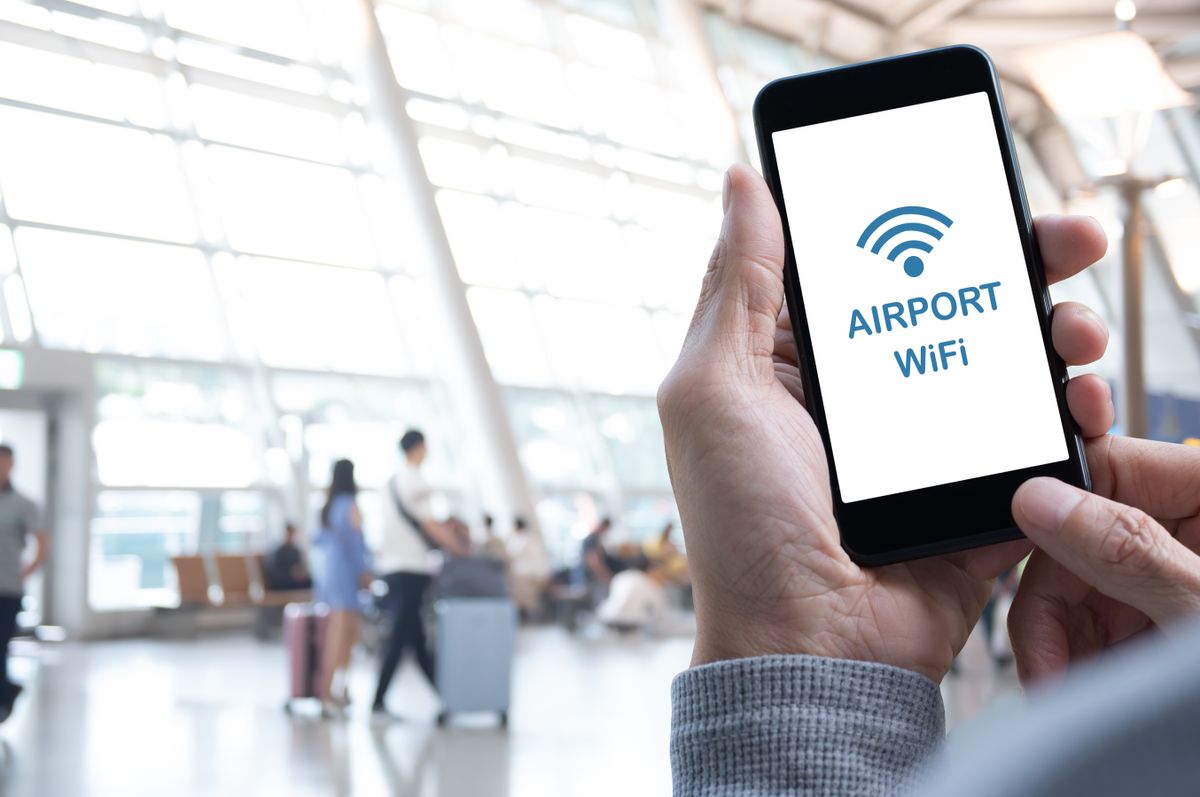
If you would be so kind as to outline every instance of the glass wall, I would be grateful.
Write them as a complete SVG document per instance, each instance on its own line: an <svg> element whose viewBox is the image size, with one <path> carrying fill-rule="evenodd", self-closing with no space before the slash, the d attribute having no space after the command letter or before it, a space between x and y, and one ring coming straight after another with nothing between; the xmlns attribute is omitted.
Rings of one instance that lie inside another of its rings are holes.
<svg viewBox="0 0 1200 797"><path fill-rule="evenodd" d="M354 457L367 487L377 485L396 464L395 439L407 425L423 425L439 443L430 459L430 476L453 499L470 493L452 455L454 422L437 411L440 384L429 366L419 308L425 288L403 247L391 198L399 189L379 173L361 91L345 68L338 31L347 23L347 8L335 0L37 2L0 3L0 330L4 342L95 353L94 470L97 486L91 529L89 603L96 609L122 609L172 599L172 554L258 551L278 539L285 516L311 529L310 497L325 483L333 458Z"/></svg>
<svg viewBox="0 0 1200 797"><path fill-rule="evenodd" d="M377 533L382 501L374 489L396 465L395 438L410 425L430 432L429 477L442 493L438 507L474 518L481 510L430 329L432 281L407 232L401 197L426 185L396 184L384 164L388 138L370 122L371 97L349 68L343 33L353 14L342 0L2 0L0 15L0 343L90 352L94 368L94 494L89 595L93 608L117 609L157 602L172 591L169 556L200 551L257 550L275 539L285 516L310 528L331 461L347 455L359 464L369 536ZM675 519L653 393L678 351L719 224L721 171L739 149L755 159L749 112L755 93L769 79L834 63L792 42L711 11L699 11L703 42L681 42L656 0L378 0L374 7L472 317L497 383L548 545L561 565L575 561L580 537L603 515L615 516L618 537L640 539ZM1193 112L1156 119L1143 169L1181 178L1149 194L1152 261L1165 267L1149 317L1162 328L1155 352L1190 351L1200 340L1188 325L1197 293L1196 170L1200 149ZM1112 197L1087 198L1050 183L1021 139L1022 165L1038 208L1089 207L1120 235ZM1196 364L1163 356L1157 383L1168 396L1200 399ZM1104 174L1110 132L1079 125L1070 130L1092 176ZM1111 309L1113 267L1071 295ZM718 89L695 74L695 48L714 56ZM727 140L731 109L743 141Z"/></svg>
<svg viewBox="0 0 1200 797"><path fill-rule="evenodd" d="M493 375L506 390L508 412L550 548L563 564L577 558L578 540L602 514L615 516L618 537L639 539L675 517L653 393L677 354L719 224L719 184L731 142L719 138L720 98L693 87L650 1L553 3L530 0L485 0L438 3L407 0L376 5L397 80L410 96L406 105L420 132L420 150Z"/></svg>

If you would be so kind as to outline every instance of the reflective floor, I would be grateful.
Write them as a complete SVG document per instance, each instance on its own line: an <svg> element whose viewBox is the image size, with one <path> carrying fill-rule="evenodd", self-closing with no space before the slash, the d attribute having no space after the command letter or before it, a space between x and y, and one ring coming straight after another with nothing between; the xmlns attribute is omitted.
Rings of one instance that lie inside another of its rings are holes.
<svg viewBox="0 0 1200 797"><path fill-rule="evenodd" d="M15 716L1 728L0 795L73 795L411 795L456 797L669 794L669 683L690 657L690 641L623 638L604 633L571 637L555 627L524 630L519 640L510 727L505 733L490 716L467 717L444 729L436 727L434 698L410 664L393 685L393 708L407 720L381 728L369 723L365 704L372 688L373 665L364 657L358 662L351 691L360 698L346 721L332 722L304 716L289 718L283 711L285 663L280 643L259 643L242 635L207 636L192 640L140 640L34 646L17 642L14 676L29 685ZM1016 693L1011 671L997 673L975 637L945 690L952 725L961 723L989 703Z"/></svg>

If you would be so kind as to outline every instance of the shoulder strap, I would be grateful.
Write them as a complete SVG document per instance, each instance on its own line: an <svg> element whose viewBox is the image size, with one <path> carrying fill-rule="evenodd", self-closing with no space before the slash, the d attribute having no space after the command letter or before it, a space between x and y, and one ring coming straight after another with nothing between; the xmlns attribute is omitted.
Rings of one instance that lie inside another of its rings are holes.
<svg viewBox="0 0 1200 797"><path fill-rule="evenodd" d="M393 477L388 483L394 505L402 519L409 524L429 550L436 550L441 547L425 530L422 523L408 510L401 497L397 485L397 478Z"/></svg>

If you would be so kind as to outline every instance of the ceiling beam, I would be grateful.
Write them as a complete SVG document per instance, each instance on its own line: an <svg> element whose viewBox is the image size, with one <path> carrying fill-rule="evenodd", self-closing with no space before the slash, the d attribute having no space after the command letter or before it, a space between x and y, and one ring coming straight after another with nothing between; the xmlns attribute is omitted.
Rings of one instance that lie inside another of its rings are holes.
<svg viewBox="0 0 1200 797"><path fill-rule="evenodd" d="M1111 32L1117 29L1109 17L1057 15L1051 17L981 16L969 14L953 18L926 33L940 38L981 43L994 43L1014 47L1073 37ZM1200 31L1200 14L1184 17L1139 17L1132 30L1155 43L1160 40L1175 41Z"/></svg>
<svg viewBox="0 0 1200 797"><path fill-rule="evenodd" d="M952 41L944 38L924 34L920 36L897 36L896 26L877 14L869 13L843 0L820 0L816 5L826 7L831 15L842 15L872 27L890 41L895 51L900 52L944 45ZM997 59L996 69L1005 83L1013 87L1036 94L1036 90L1032 86L1023 76L1013 70L1001 59ZM768 30L780 31L778 27L752 13L756 9L751 5L747 19L754 18L758 25ZM826 48L825 53L834 57L846 58L846 55ZM879 52L876 57L882 57L892 53L886 52Z"/></svg>
<svg viewBox="0 0 1200 797"><path fill-rule="evenodd" d="M1048 23L1106 24L1116 29L1119 24L1112 12L1085 11L1077 13L1065 13L1058 11L1040 12L1023 6L1016 9L1011 9L1004 6L987 5L978 7L967 15L972 19L983 21L991 20L1006 21L1019 20L1034 25ZM1158 24L1170 24L1196 28L1200 25L1200 11L1193 10L1181 11L1139 10L1131 25L1135 32L1143 23Z"/></svg>
<svg viewBox="0 0 1200 797"><path fill-rule="evenodd" d="M924 34L966 11L976 4L978 0L933 0L900 23L897 29L897 35L903 38L918 38Z"/></svg>
<svg viewBox="0 0 1200 797"><path fill-rule="evenodd" d="M820 5L825 6L841 14L882 29L890 29L890 25L882 15L865 9L845 0L822 0Z"/></svg>

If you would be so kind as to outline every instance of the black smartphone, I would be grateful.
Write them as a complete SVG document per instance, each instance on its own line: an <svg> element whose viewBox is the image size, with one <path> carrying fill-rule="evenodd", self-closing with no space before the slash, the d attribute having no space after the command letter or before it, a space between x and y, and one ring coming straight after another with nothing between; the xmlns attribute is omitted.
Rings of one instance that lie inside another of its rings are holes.
<svg viewBox="0 0 1200 797"><path fill-rule="evenodd" d="M1050 343L1051 304L995 69L986 53L972 46L954 46L780 79L765 86L756 97L754 114L763 172L781 212L786 240L786 297L800 356L807 405L824 439L842 545L857 563L879 565L1019 538L1009 507L1016 487L1033 476L1051 476L1091 489L1082 440L1066 406L1067 370Z"/></svg>

